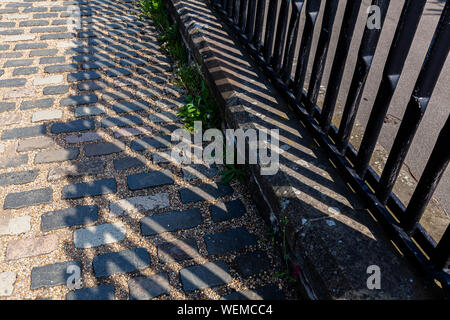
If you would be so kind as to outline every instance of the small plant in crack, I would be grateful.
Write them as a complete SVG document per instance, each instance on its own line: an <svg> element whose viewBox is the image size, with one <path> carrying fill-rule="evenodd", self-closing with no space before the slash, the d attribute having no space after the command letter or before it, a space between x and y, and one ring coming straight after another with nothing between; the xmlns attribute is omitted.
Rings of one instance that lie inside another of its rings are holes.
<svg viewBox="0 0 450 320"><path fill-rule="evenodd" d="M289 281L294 283L297 282L297 278L298 270L293 271L291 274L290 269L291 269L289 264L290 256L288 252L287 251L287 243L286 239L287 233L287 226L289 222L289 220L287 216L283 213L282 214L281 221L282 243L282 250L284 265L284 271L279 273L277 273L274 275L276 278L285 279Z"/></svg>

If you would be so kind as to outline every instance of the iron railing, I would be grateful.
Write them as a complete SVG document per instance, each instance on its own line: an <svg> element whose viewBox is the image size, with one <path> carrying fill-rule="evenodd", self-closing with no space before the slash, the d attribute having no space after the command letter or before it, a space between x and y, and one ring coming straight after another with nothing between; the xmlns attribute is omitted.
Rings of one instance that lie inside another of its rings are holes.
<svg viewBox="0 0 450 320"><path fill-rule="evenodd" d="M449 269L450 245L450 225L437 244L419 222L449 162L450 156L450 116L446 121L407 208L392 191L411 144L428 104L449 52L450 42L450 22L449 1L445 5L430 47L385 166L380 178L369 164L382 128L385 117L401 75L427 0L405 0L402 11L384 68L383 75L359 151L349 142L356 116L381 33L381 28L366 28L361 41L356 64L339 128L333 125L332 121L340 87L362 0L346 1L344 15L322 108L316 106L339 0L210 0L214 7L223 19L231 26L256 62L286 98L292 108L328 152L331 159L354 189L365 198L371 211L403 252L421 267L429 277L438 281L449 294L450 276L444 269ZM323 17L307 92L304 87L314 31L318 20L320 7L324 1ZM382 27L391 1L388 0L373 0L371 4L380 7ZM303 31L299 33L302 10L306 10ZM295 59L297 63L294 71Z"/></svg>

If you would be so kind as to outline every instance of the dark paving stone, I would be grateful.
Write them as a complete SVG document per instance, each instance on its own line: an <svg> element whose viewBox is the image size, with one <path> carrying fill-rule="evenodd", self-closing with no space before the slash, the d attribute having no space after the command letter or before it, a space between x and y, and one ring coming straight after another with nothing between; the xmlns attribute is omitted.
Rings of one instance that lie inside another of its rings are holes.
<svg viewBox="0 0 450 320"><path fill-rule="evenodd" d="M33 15L33 19L44 19L51 18L55 18L59 15L56 13L37 13Z"/></svg>
<svg viewBox="0 0 450 320"><path fill-rule="evenodd" d="M253 290L249 290L237 291L227 295L222 298L224 300L285 300L285 296L279 288L274 285L267 285Z"/></svg>
<svg viewBox="0 0 450 320"><path fill-rule="evenodd" d="M62 199L76 199L85 197L102 195L106 194L117 193L117 185L115 179L103 179L99 180L90 182L86 182L70 185L65 186L62 191Z"/></svg>
<svg viewBox="0 0 450 320"><path fill-rule="evenodd" d="M66 64L62 65L53 65L47 66L44 68L44 72L49 73L59 73L68 72L77 71L78 67L78 65L76 64ZM68 81L71 81L69 80L70 75L68 77Z"/></svg>
<svg viewBox="0 0 450 320"><path fill-rule="evenodd" d="M202 224L203 220L201 212L199 209L188 209L190 210L176 211L172 211L158 214L142 218L140 222L141 226L141 231L144 236L149 236L154 235L165 232L170 232L179 230L188 229L195 227Z"/></svg>
<svg viewBox="0 0 450 320"><path fill-rule="evenodd" d="M117 153L121 152L125 150L125 146L122 144L115 143L109 142L105 142L107 143L90 144L86 145L84 151L85 149L85 155L89 157L94 156L111 155L109 154Z"/></svg>
<svg viewBox="0 0 450 320"><path fill-rule="evenodd" d="M42 109L46 108L50 108L52 107L54 103L54 99L50 98L45 98L47 99L42 99L30 101L23 101L20 105L20 109L23 110L33 109L38 108L42 108Z"/></svg>
<svg viewBox="0 0 450 320"><path fill-rule="evenodd" d="M20 185L29 183L35 181L39 173L39 170L27 170L29 171L12 172L0 174L0 186L15 185Z"/></svg>
<svg viewBox="0 0 450 320"><path fill-rule="evenodd" d="M63 123L56 123L51 126L51 132L55 134L62 133L66 133L82 131L91 130L95 128L95 123L94 119L88 119L86 120L77 120L69 122Z"/></svg>
<svg viewBox="0 0 450 320"><path fill-rule="evenodd" d="M72 274L67 272L70 266L75 266L81 269L81 263L78 261L69 261L63 262L33 268L31 272L31 288L32 290L44 287L51 287L61 285L66 285L68 279Z"/></svg>
<svg viewBox="0 0 450 320"><path fill-rule="evenodd" d="M115 67L115 63L110 61L97 61L95 62L83 63L82 65L82 69L87 70L98 69L102 69L111 68Z"/></svg>
<svg viewBox="0 0 450 320"><path fill-rule="evenodd" d="M131 157L126 157L128 158L123 158L114 160L114 168L117 170L125 170L133 168L143 168L147 165L143 162L137 158Z"/></svg>
<svg viewBox="0 0 450 320"><path fill-rule="evenodd" d="M245 227L239 227L231 230L214 234L206 235L204 237L207 249L209 254L222 254L227 253L249 246L257 244L257 239L255 235L251 234L247 231Z"/></svg>
<svg viewBox="0 0 450 320"><path fill-rule="evenodd" d="M187 188L183 188L179 190L180 195L182 203L187 203L208 200L212 200L229 195L232 195L234 191L231 186L220 183L215 184L204 184L198 187L192 186Z"/></svg>
<svg viewBox="0 0 450 320"><path fill-rule="evenodd" d="M42 27L32 28L30 29L30 33L50 33L63 32L67 32L67 27L63 27L59 26L60 27ZM41 37L41 40L46 39L53 39L51 38L46 38ZM55 39L59 39L61 38L57 38Z"/></svg>
<svg viewBox="0 0 450 320"><path fill-rule="evenodd" d="M41 57L39 63L42 64L57 64L64 63L65 61L65 57Z"/></svg>
<svg viewBox="0 0 450 320"><path fill-rule="evenodd" d="M66 294L66 300L114 300L114 289L113 285L109 284L104 284L106 285L101 285L89 288L86 288L72 291Z"/></svg>
<svg viewBox="0 0 450 320"><path fill-rule="evenodd" d="M15 193L11 193L6 196L4 203L4 209L17 209L34 205L52 203L52 197L53 191L49 187L44 189L40 189Z"/></svg>
<svg viewBox="0 0 450 320"><path fill-rule="evenodd" d="M46 34L41 36L40 39L41 40L55 40L70 39L75 37L75 33L55 33L53 34Z"/></svg>
<svg viewBox="0 0 450 320"><path fill-rule="evenodd" d="M108 86L102 82L90 81L86 82L82 82L77 84L78 89L81 91L91 91L102 90L106 88Z"/></svg>
<svg viewBox="0 0 450 320"><path fill-rule="evenodd" d="M66 98L65 98L60 101L60 106L74 106L88 104L97 103L98 99L97 95L93 94L92 94L87 95L73 96Z"/></svg>
<svg viewBox="0 0 450 320"><path fill-rule="evenodd" d="M100 255L94 258L93 263L94 272L96 277L104 277L109 276L115 274L121 274L130 272L145 268L150 265L150 257L147 251L143 248L138 248L131 250L126 250L118 252L109 253Z"/></svg>
<svg viewBox="0 0 450 320"><path fill-rule="evenodd" d="M217 261L213 262L209 262L205 264L185 268L180 271L180 278L183 285L183 289L186 291L191 291L215 286L225 284L231 281L232 277L230 276L229 271L227 264L223 261Z"/></svg>
<svg viewBox="0 0 450 320"><path fill-rule="evenodd" d="M238 218L242 216L246 213L246 209L244 205L241 200L237 199L238 200L234 200L224 203L219 203L215 205L210 206L211 217L214 222L219 222L227 220L230 220L234 218Z"/></svg>
<svg viewBox="0 0 450 320"><path fill-rule="evenodd" d="M116 127L114 126L123 127L137 125L142 125L143 121L141 117L133 115L125 115L121 117L117 117L103 118L101 121L101 125L103 128Z"/></svg>
<svg viewBox="0 0 450 320"><path fill-rule="evenodd" d="M151 275L147 277L137 277L132 279L128 281L129 290L129 294L130 300L149 300L155 298L164 294L169 294L170 288L168 277L168 273L158 273L160 274Z"/></svg>
<svg viewBox="0 0 450 320"><path fill-rule="evenodd" d="M38 72L38 68L36 67L27 67L25 68L18 68L13 71L13 76L26 75L36 74Z"/></svg>
<svg viewBox="0 0 450 320"><path fill-rule="evenodd" d="M258 274L270 268L270 262L268 258L266 253L262 251L256 251L250 253L239 256L234 260L237 266L238 271L242 276L247 277Z"/></svg>
<svg viewBox="0 0 450 320"><path fill-rule="evenodd" d="M30 43L16 44L14 48L14 50L20 50L37 49L44 49L48 47L48 44L44 43L40 43L34 42L36 43Z"/></svg>
<svg viewBox="0 0 450 320"><path fill-rule="evenodd" d="M98 53L94 54L87 54L74 56L72 59L77 62L88 62L97 61L103 59L108 59L112 58L107 54L103 54Z"/></svg>
<svg viewBox="0 0 450 320"><path fill-rule="evenodd" d="M98 218L98 207L95 205L85 205L66 209L58 210L50 212L44 213L41 218L41 228L43 232L67 227L83 225L95 222Z"/></svg>
<svg viewBox="0 0 450 320"><path fill-rule="evenodd" d="M199 256L198 248L197 243L195 239L186 239L184 240L178 240L165 243L162 244L157 247L157 253L158 257L161 261L165 263L177 261L181 261L185 260L192 259Z"/></svg>
<svg viewBox="0 0 450 320"><path fill-rule="evenodd" d="M43 94L46 95L53 95L64 94L68 92L69 90L69 86L65 85L60 85L56 86L49 86L44 88L43 90Z"/></svg>
<svg viewBox="0 0 450 320"><path fill-rule="evenodd" d="M5 88L18 87L22 87L26 84L27 80L28 79L22 79L18 78L20 79L12 79L0 80L0 88Z"/></svg>
<svg viewBox="0 0 450 320"><path fill-rule="evenodd" d="M81 81L88 80L93 80L98 79L102 76L101 75L98 71L88 71L84 72L80 72L71 74L69 74L67 79L68 79L69 82Z"/></svg>
<svg viewBox="0 0 450 320"><path fill-rule="evenodd" d="M138 190L158 186L170 184L174 184L173 174L168 170L158 171L146 172L128 176L127 180L128 186L130 190Z"/></svg>
<svg viewBox="0 0 450 320"><path fill-rule="evenodd" d="M149 149L153 149L168 148L172 146L171 137L172 136L166 135L164 136L160 136L152 138L148 137L139 138L132 141L130 147L133 151L143 151Z"/></svg>
<svg viewBox="0 0 450 320"><path fill-rule="evenodd" d="M19 60L9 60L4 63L4 67L6 68L9 67L19 67L30 66L33 62L33 60L31 59L21 59Z"/></svg>
<svg viewBox="0 0 450 320"><path fill-rule="evenodd" d="M46 133L46 129L45 125L37 125L39 126L28 127L16 128L8 130L4 130L2 134L2 140L17 139L32 137L45 135Z"/></svg>
<svg viewBox="0 0 450 320"><path fill-rule="evenodd" d="M140 111L146 111L150 108L150 103L146 101L142 100L137 100L139 101L126 101L115 103L112 107L113 110L117 113L124 113Z"/></svg>
<svg viewBox="0 0 450 320"><path fill-rule="evenodd" d="M0 112L3 112L10 111L15 109L15 102L0 102Z"/></svg>
<svg viewBox="0 0 450 320"><path fill-rule="evenodd" d="M110 77L128 76L132 74L132 71L128 69L122 68L117 68L113 69L110 69L106 71L106 75Z"/></svg>

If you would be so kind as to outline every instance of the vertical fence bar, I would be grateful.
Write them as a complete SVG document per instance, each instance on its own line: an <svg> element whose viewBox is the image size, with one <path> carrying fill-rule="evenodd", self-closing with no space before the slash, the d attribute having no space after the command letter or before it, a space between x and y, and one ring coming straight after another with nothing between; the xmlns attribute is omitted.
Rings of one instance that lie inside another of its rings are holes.
<svg viewBox="0 0 450 320"><path fill-rule="evenodd" d="M282 61L283 55L283 51L285 47L286 34L288 18L290 0L282 0L281 2L280 11L278 17L278 23L276 31L276 36L274 52L272 61L272 65L276 73L280 72Z"/></svg>
<svg viewBox="0 0 450 320"><path fill-rule="evenodd" d="M272 50L274 38L276 18L277 18L277 1L275 0L269 0L268 15L265 32L264 51L264 57L266 62L269 63L271 59L272 55Z"/></svg>
<svg viewBox="0 0 450 320"><path fill-rule="evenodd" d="M435 264L439 271L440 270L446 268L450 268L449 262L450 258L450 225L448 225L446 230L436 248L434 253L431 258L432 262Z"/></svg>
<svg viewBox="0 0 450 320"><path fill-rule="evenodd" d="M324 102L320 118L320 123L325 133L327 133L330 127L331 120L333 115L343 76L350 47L359 12L363 0L353 0L351 1L347 1L344 14L343 22L333 63L328 83Z"/></svg>
<svg viewBox="0 0 450 320"><path fill-rule="evenodd" d="M308 62L314 31L314 29L319 13L321 2L320 0L308 0L306 4L306 19L301 42L300 47L294 81L293 85L294 93L297 98L301 98L303 93L303 87L307 69Z"/></svg>
<svg viewBox="0 0 450 320"><path fill-rule="evenodd" d="M284 60L283 67L281 71L281 78L286 82L290 82L293 64L296 46L298 37L300 21L301 14L303 6L305 1L301 0L295 0L291 2L292 4L292 12L288 30L288 33L286 43L285 55Z"/></svg>
<svg viewBox="0 0 450 320"><path fill-rule="evenodd" d="M387 60L379 90L368 121L369 124L366 129L363 137L356 161L356 172L364 179L370 160L383 125L384 119L397 86L408 54L427 0L406 0L403 9L394 37Z"/></svg>
<svg viewBox="0 0 450 320"><path fill-rule="evenodd" d="M449 146L450 136L450 115L439 135L438 139L417 186L405 211L403 219L401 219L405 230L408 234L412 234L415 230L443 174L448 165L450 158L450 150Z"/></svg>
<svg viewBox="0 0 450 320"><path fill-rule="evenodd" d="M238 24L242 31L244 31L246 27L247 21L247 11L248 1L250 0L239 0L239 24Z"/></svg>
<svg viewBox="0 0 450 320"><path fill-rule="evenodd" d="M325 6L322 26L312 70L307 97L307 110L311 115L317 102L325 66L327 56L331 37L332 36L333 28L338 6L338 0L327 0Z"/></svg>
<svg viewBox="0 0 450 320"><path fill-rule="evenodd" d="M355 70L348 95L346 101L338 133L337 145L339 151L344 155L350 139L350 136L355 120L365 86L372 64L374 56L385 20L388 8L389 8L390 0L374 0L371 5L379 7L381 17L380 24L380 28L370 28L366 27L359 51Z"/></svg>
<svg viewBox="0 0 450 320"><path fill-rule="evenodd" d="M245 33L246 33L249 39L251 39L252 38L254 34L255 22L256 10L257 0L249 0L248 8L247 13L247 24L245 29Z"/></svg>
<svg viewBox="0 0 450 320"><path fill-rule="evenodd" d="M262 36L263 32L263 27L265 19L265 12L266 0L258 0L258 2L256 12L255 32L252 40L256 47L259 48L261 47Z"/></svg>
<svg viewBox="0 0 450 320"><path fill-rule="evenodd" d="M420 123L426 110L450 49L450 20L449 3L447 2L443 11L429 50L403 118L380 179L376 194L379 200L385 205L394 185Z"/></svg>

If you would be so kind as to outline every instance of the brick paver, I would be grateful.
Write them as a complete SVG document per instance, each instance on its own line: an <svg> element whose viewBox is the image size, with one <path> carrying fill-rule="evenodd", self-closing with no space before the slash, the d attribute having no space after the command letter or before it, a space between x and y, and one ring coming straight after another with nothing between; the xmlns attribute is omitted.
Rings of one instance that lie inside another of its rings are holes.
<svg viewBox="0 0 450 320"><path fill-rule="evenodd" d="M0 299L153 299L238 298L285 297L280 288L286 282L273 276L282 268L269 241L264 241L264 226L243 184L222 185L219 181L220 167L200 164L180 166L170 160L171 132L183 126L176 114L185 101L184 91L174 87L173 63L158 43L159 34L151 21L139 19L132 0L16 0L0 2L0 172ZM80 9L80 30L70 25L69 13L75 9ZM79 270L83 287L73 290L67 284Z"/></svg>

